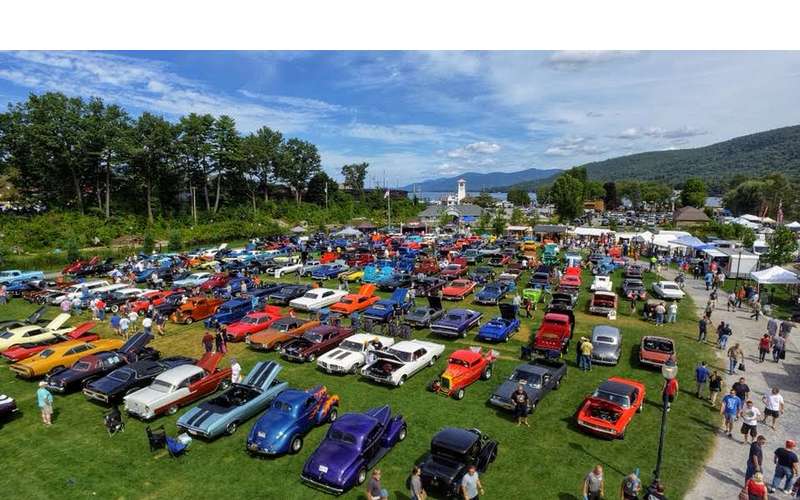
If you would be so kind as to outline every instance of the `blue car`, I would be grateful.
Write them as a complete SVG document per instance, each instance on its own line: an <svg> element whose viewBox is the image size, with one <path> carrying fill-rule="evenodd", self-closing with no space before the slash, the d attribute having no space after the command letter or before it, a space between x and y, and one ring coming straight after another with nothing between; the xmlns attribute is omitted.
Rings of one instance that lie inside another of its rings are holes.
<svg viewBox="0 0 800 500"><path fill-rule="evenodd" d="M408 289L404 288L396 288L389 299L384 299L380 300L365 310L362 317L375 321L384 322L392 318L399 311L401 315L406 313L413 307L414 303L408 299Z"/></svg>
<svg viewBox="0 0 800 500"><path fill-rule="evenodd" d="M43 271L28 271L24 272L19 270L4 270L0 272L0 284L8 284L20 281L40 280L44 279L44 275Z"/></svg>
<svg viewBox="0 0 800 500"><path fill-rule="evenodd" d="M208 328L213 328L221 324L226 325L237 321L241 319L249 313L253 311L252 302L250 298L237 299L227 301L220 305L216 312L212 316L205 320L204 324ZM261 303L260 301L257 305Z"/></svg>
<svg viewBox="0 0 800 500"><path fill-rule="evenodd" d="M349 265L338 263L331 264L325 264L313 270L311 274L312 278L316 280L325 280L338 278L340 275L349 270Z"/></svg>
<svg viewBox="0 0 800 500"><path fill-rule="evenodd" d="M336 422L338 415L339 396L330 394L324 386L317 386L310 390L304 391L293 389L286 390L277 396L265 413L260 417L251 430L247 438L246 449L253 454L276 456L288 453L296 454L302 449L304 436L314 428L328 422Z"/></svg>
<svg viewBox="0 0 800 500"><path fill-rule="evenodd" d="M239 425L264 410L276 396L288 387L288 383L278 380L277 375L283 369L281 365L273 361L257 363L241 383L235 383L223 393L207 401L201 403L184 414L177 420L177 427L190 434L210 439L226 434L230 435L234 434Z"/></svg>
<svg viewBox="0 0 800 500"><path fill-rule="evenodd" d="M489 342L507 342L519 329L520 325L520 321L516 316L516 308L513 304L504 303L499 305L500 312L500 316L494 318L480 327L478 334L476 335L476 339Z"/></svg>
<svg viewBox="0 0 800 500"><path fill-rule="evenodd" d="M508 285L506 282L496 281L484 286L474 297L474 302L478 304L491 305L497 304L504 299L508 290Z"/></svg>
<svg viewBox="0 0 800 500"><path fill-rule="evenodd" d="M466 338L468 330L479 324L483 313L474 310L457 308L449 310L440 318L432 323L430 328L433 333L440 336L453 338L458 337Z"/></svg>

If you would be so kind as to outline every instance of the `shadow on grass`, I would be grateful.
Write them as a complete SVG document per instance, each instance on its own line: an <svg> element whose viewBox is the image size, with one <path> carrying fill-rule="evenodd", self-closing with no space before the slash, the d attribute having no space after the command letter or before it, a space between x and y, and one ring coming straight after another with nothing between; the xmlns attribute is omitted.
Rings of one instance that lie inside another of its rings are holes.
<svg viewBox="0 0 800 500"><path fill-rule="evenodd" d="M594 454L578 443L570 442L569 446L573 449L588 457L592 458L595 462L604 464L605 467L612 470L621 475L627 474L618 467L605 459Z"/></svg>

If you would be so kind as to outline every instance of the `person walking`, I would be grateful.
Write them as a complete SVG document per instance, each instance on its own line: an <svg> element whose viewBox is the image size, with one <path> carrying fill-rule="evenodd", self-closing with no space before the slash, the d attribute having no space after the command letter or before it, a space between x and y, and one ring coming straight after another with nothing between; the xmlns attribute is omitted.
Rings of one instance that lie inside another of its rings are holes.
<svg viewBox="0 0 800 500"><path fill-rule="evenodd" d="M757 425L762 412L754 405L753 401L748 399L745 404L745 406L742 410L740 415L743 422L740 430L741 430L745 444L749 443L748 436L750 436L754 442L758 433L757 430Z"/></svg>
<svg viewBox="0 0 800 500"><path fill-rule="evenodd" d="M784 447L777 448L774 453L775 471L769 489L770 494L780 487L781 478L785 481L783 489L784 493L789 494L792 484L793 477L798 474L798 457L795 451L796 445L795 441L791 440L787 440Z"/></svg>
<svg viewBox="0 0 800 500"><path fill-rule="evenodd" d="M728 395L722 398L720 413L724 418L723 431L728 437L732 437L732 430L734 421L737 419L742 407L742 401L736 394L735 390L731 389Z"/></svg>
<svg viewBox="0 0 800 500"><path fill-rule="evenodd" d="M736 307L739 308L741 307L744 300L746 296L746 292L744 286L740 286L736 291Z"/></svg>
<svg viewBox="0 0 800 500"><path fill-rule="evenodd" d="M654 309L655 315L655 322L656 326L662 326L664 322L664 318L666 311L666 309L662 301L656 305Z"/></svg>
<svg viewBox="0 0 800 500"><path fill-rule="evenodd" d="M706 361L702 361L700 365L697 366L695 371L696 387L696 396L701 399L702 395L701 394L707 385L709 380L710 372L706 365Z"/></svg>
<svg viewBox="0 0 800 500"><path fill-rule="evenodd" d="M424 500L427 498L427 494L423 487L421 479L421 470L419 466L414 466L409 477L407 485L410 496L410 500Z"/></svg>
<svg viewBox="0 0 800 500"><path fill-rule="evenodd" d="M673 300L668 307L667 312L667 323L675 323L677 320L677 316L678 308L677 303Z"/></svg>
<svg viewBox="0 0 800 500"><path fill-rule="evenodd" d="M704 279L706 290L706 292L710 290L713 283L713 274L710 270L705 273Z"/></svg>
<svg viewBox="0 0 800 500"><path fill-rule="evenodd" d="M205 352L210 354L213 350L214 346L214 337L209 331L205 331L205 333L201 341Z"/></svg>
<svg viewBox="0 0 800 500"><path fill-rule="evenodd" d="M711 319L704 315L699 321L698 324L698 342L705 342L707 335L708 326L712 326Z"/></svg>
<svg viewBox="0 0 800 500"><path fill-rule="evenodd" d="M215 335L215 349L217 353L227 354L227 341L224 326L221 325L217 327Z"/></svg>
<svg viewBox="0 0 800 500"><path fill-rule="evenodd" d="M749 318L752 318L756 320L754 321L759 321L761 315L762 309L760 302L754 300L753 305L753 311Z"/></svg>
<svg viewBox="0 0 800 500"><path fill-rule="evenodd" d="M719 395L722 389L723 379L715 369L709 377L709 401L712 408L716 407L716 402Z"/></svg>
<svg viewBox="0 0 800 500"><path fill-rule="evenodd" d="M664 381L664 385L662 389L662 401L666 401L667 411L668 413L671 409L671 405L674 401L678 394L679 389L679 385L677 377Z"/></svg>
<svg viewBox="0 0 800 500"><path fill-rule="evenodd" d="M120 328L120 322L121 320L119 315L115 312L111 315L110 322L110 326L113 332L118 335L121 335Z"/></svg>
<svg viewBox="0 0 800 500"><path fill-rule="evenodd" d="M580 349L581 353L581 369L584 371L591 371L591 360L593 349L593 345L587 338L581 345Z"/></svg>
<svg viewBox="0 0 800 500"><path fill-rule="evenodd" d="M712 315L714 308L711 300L708 300L704 310L704 314L710 319Z"/></svg>
<svg viewBox="0 0 800 500"><path fill-rule="evenodd" d="M728 312L735 311L737 306L736 307L737 299L735 293L732 293L728 294L727 306L727 310Z"/></svg>
<svg viewBox="0 0 800 500"><path fill-rule="evenodd" d="M165 336L165 331L167 319L166 315L159 312L156 314L156 318L155 322L157 331L160 336Z"/></svg>
<svg viewBox="0 0 800 500"><path fill-rule="evenodd" d="M368 481L366 491L368 500L381 500L388 499L388 491L381 487L381 469L373 469L370 480Z"/></svg>
<svg viewBox="0 0 800 500"><path fill-rule="evenodd" d="M743 491L747 496L748 500L768 500L767 488L763 480L763 474L760 472L756 472L751 479L747 481Z"/></svg>
<svg viewBox="0 0 800 500"><path fill-rule="evenodd" d="M620 500L638 500L641 489L641 482L639 478L638 469L637 470L626 476L623 479L620 486Z"/></svg>
<svg viewBox="0 0 800 500"><path fill-rule="evenodd" d="M759 363L763 363L767 354L770 352L771 344L770 334L766 333L759 340L758 348L759 354Z"/></svg>
<svg viewBox="0 0 800 500"><path fill-rule="evenodd" d="M235 357L230 358L231 370L231 383L236 384L240 383L243 379L242 372L242 368Z"/></svg>
<svg viewBox="0 0 800 500"><path fill-rule="evenodd" d="M763 473L763 446L766 442L766 438L762 435L759 435L751 445L748 454L745 476L745 484L757 473Z"/></svg>
<svg viewBox="0 0 800 500"><path fill-rule="evenodd" d="M123 316L120 320L119 326L121 335L122 335L125 340L129 339L128 338L128 333L130 326L130 321L127 316Z"/></svg>
<svg viewBox="0 0 800 500"><path fill-rule="evenodd" d="M511 399L514 404L514 415L517 420L517 426L525 425L526 427L530 427L527 418L529 407L529 398L522 385L520 383L512 395Z"/></svg>
<svg viewBox="0 0 800 500"><path fill-rule="evenodd" d="M143 319L142 324L142 326L145 333L149 335L152 334L152 323L153 323L152 319L148 316L147 316Z"/></svg>
<svg viewBox="0 0 800 500"><path fill-rule="evenodd" d="M778 321L774 318L769 318L768 322L767 323L767 331L770 337L774 338L777 334L779 325Z"/></svg>
<svg viewBox="0 0 800 500"><path fill-rule="evenodd" d="M733 375L741 359L743 362L743 353L738 343L736 343L727 350L727 354L729 363L729 367L728 371L729 375Z"/></svg>
<svg viewBox="0 0 800 500"><path fill-rule="evenodd" d="M512 300L512 304L514 307L515 315L518 315L520 308L521 302L521 298L519 294L515 294Z"/></svg>
<svg viewBox="0 0 800 500"><path fill-rule="evenodd" d="M484 495L484 489L481 482L475 465L470 465L466 474L462 477L461 486L461 490L464 500L478 500L480 495Z"/></svg>
<svg viewBox="0 0 800 500"><path fill-rule="evenodd" d="M765 406L763 423L766 424L768 416L772 418L772 422L770 426L771 430L775 430L775 425L779 417L783 414L785 401L778 387L773 387L769 395L766 394L762 396L762 401Z"/></svg>
<svg viewBox="0 0 800 500"><path fill-rule="evenodd" d="M732 389L741 400L742 404L749 399L750 389L746 382L745 377L741 377L738 381L732 385Z"/></svg>
<svg viewBox="0 0 800 500"><path fill-rule="evenodd" d="M585 476L582 488L582 495L585 500L601 500L604 496L604 491L605 483L604 485L603 466L598 464Z"/></svg>
<svg viewBox="0 0 800 500"><path fill-rule="evenodd" d="M781 359L785 359L785 338L780 335L778 335L773 338L772 349L772 358L774 362L778 363Z"/></svg>
<svg viewBox="0 0 800 500"><path fill-rule="evenodd" d="M46 426L52 425L53 403L53 398L51 393L46 388L48 382L40 381L36 394L37 398L37 404L40 410L43 424Z"/></svg>

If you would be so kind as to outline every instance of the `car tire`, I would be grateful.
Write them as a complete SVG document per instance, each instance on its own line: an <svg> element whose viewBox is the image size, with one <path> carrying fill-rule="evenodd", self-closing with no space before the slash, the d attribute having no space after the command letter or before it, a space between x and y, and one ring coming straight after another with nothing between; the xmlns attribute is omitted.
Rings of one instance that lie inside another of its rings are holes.
<svg viewBox="0 0 800 500"><path fill-rule="evenodd" d="M400 387L404 385L407 379L406 375L402 375L399 381L398 382L397 386Z"/></svg>
<svg viewBox="0 0 800 500"><path fill-rule="evenodd" d="M438 358L438 356L433 356L429 362L428 365L430 367L434 366Z"/></svg>
<svg viewBox="0 0 800 500"><path fill-rule="evenodd" d="M529 414L534 412L538 404L538 401L535 401L531 403L529 410Z"/></svg>
<svg viewBox="0 0 800 500"><path fill-rule="evenodd" d="M226 430L227 435L233 435L236 431L238 429L238 425L236 421L232 421L227 425L225 430Z"/></svg>
<svg viewBox="0 0 800 500"><path fill-rule="evenodd" d="M357 474L356 480L356 484L359 485L363 484L366 480L367 476L367 472L366 468L362 467L363 468L360 468Z"/></svg>
<svg viewBox="0 0 800 500"><path fill-rule="evenodd" d="M407 436L407 427L405 426L403 426L399 432L398 435L398 442L401 441L403 441Z"/></svg>
<svg viewBox="0 0 800 500"><path fill-rule="evenodd" d="M227 390L231 385L231 381L227 379L221 381L218 386L218 390Z"/></svg>
<svg viewBox="0 0 800 500"><path fill-rule="evenodd" d="M462 388L461 387L453 396L455 400L461 400L464 398L465 394L465 390Z"/></svg>
<svg viewBox="0 0 800 500"><path fill-rule="evenodd" d="M300 435L296 435L291 439L289 447L289 454L296 454L302 450L303 444L303 439Z"/></svg>
<svg viewBox="0 0 800 500"><path fill-rule="evenodd" d="M335 407L329 411L327 420L332 423L335 422L338 418L338 409Z"/></svg>
<svg viewBox="0 0 800 500"><path fill-rule="evenodd" d="M189 325L191 325L193 322L193 318L189 317L184 321L184 324Z"/></svg>
<svg viewBox="0 0 800 500"><path fill-rule="evenodd" d="M483 380L488 380L491 378L492 374L492 367L490 366L486 368L482 374L481 377Z"/></svg>
<svg viewBox="0 0 800 500"><path fill-rule="evenodd" d="M167 415L174 415L178 410L178 406L176 405L171 405L166 412Z"/></svg>
<svg viewBox="0 0 800 500"><path fill-rule="evenodd" d="M638 408L637 409L637 413L642 413L644 409L644 401L642 401L642 402Z"/></svg>
<svg viewBox="0 0 800 500"><path fill-rule="evenodd" d="M554 386L554 390L558 390L560 388L562 379L560 378L558 378L555 382Z"/></svg>

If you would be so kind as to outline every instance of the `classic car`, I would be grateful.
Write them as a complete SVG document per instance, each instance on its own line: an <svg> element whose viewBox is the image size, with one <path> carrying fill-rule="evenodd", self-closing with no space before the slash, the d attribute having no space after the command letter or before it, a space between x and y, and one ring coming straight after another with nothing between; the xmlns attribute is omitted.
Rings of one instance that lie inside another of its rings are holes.
<svg viewBox="0 0 800 500"><path fill-rule="evenodd" d="M535 334L532 344L532 350L547 357L557 357L566 353L574 328L574 314L570 311L560 311L558 312L549 312L545 314L541 323Z"/></svg>
<svg viewBox="0 0 800 500"><path fill-rule="evenodd" d="M500 311L500 315L492 319L480 327L476 337L477 340L492 342L506 342L520 329L520 321L517 317L516 312L516 308L513 304L503 303L498 306Z"/></svg>
<svg viewBox="0 0 800 500"><path fill-rule="evenodd" d="M448 300L461 300L472 293L476 285L475 282L465 279L456 279L453 280L442 288L442 298Z"/></svg>
<svg viewBox="0 0 800 500"><path fill-rule="evenodd" d="M643 279L644 269L641 265L636 264L632 264L625 267L624 278L629 279L636 279L641 280Z"/></svg>
<svg viewBox="0 0 800 500"><path fill-rule="evenodd" d="M599 291L610 292L613 288L613 284L611 278L608 276L595 276L591 284L590 289L592 291Z"/></svg>
<svg viewBox="0 0 800 500"><path fill-rule="evenodd" d="M45 341L67 333L73 328L71 327L64 327L65 323L70 319L70 314L63 313L58 315L48 323L44 325L35 324L22 326L5 330L0 335L0 352L4 351L18 344Z"/></svg>
<svg viewBox="0 0 800 500"><path fill-rule="evenodd" d="M145 290L140 288L128 287L111 291L111 292L101 295L101 297L106 304L105 311L117 312L120 308L120 306L134 302L144 294L149 292L153 292L155 290Z"/></svg>
<svg viewBox="0 0 800 500"><path fill-rule="evenodd" d="M311 276L311 273L316 269L320 267L324 264L317 260L307 260L303 266L299 271L298 274L303 277L307 276Z"/></svg>
<svg viewBox="0 0 800 500"><path fill-rule="evenodd" d="M0 285L9 285L18 282L25 282L35 280L44 280L44 275L43 271L28 271L24 272L20 270L5 270L0 272Z"/></svg>
<svg viewBox="0 0 800 500"><path fill-rule="evenodd" d="M492 350L484 352L479 346L454 351L449 357L445 370L435 379L430 383L429 388L432 392L459 400L463 399L467 387L478 380L487 380L491 378L494 363L499 353Z"/></svg>
<svg viewBox="0 0 800 500"><path fill-rule="evenodd" d="M622 293L626 298L631 299L646 300L647 294L644 283L641 279L633 278L628 278L623 281L622 288Z"/></svg>
<svg viewBox="0 0 800 500"><path fill-rule="evenodd" d="M49 303L53 305L60 305L62 301L67 300L71 301L76 298L88 298L91 294L92 291L103 287L109 286L109 282L105 280L98 280L80 283L76 283L60 290L61 294L55 294L49 298Z"/></svg>
<svg viewBox="0 0 800 500"><path fill-rule="evenodd" d="M642 411L645 398L645 386L638 381L617 377L613 377L600 384L593 394L586 397L577 414L577 425L588 432L612 438L624 438L627 427L635 414Z"/></svg>
<svg viewBox="0 0 800 500"><path fill-rule="evenodd" d="M249 298L236 298L224 302L217 307L213 315L212 315L204 321L206 328L214 328L218 325L227 325L235 322L241 319L254 310L252 302ZM257 302L256 307L260 306Z"/></svg>
<svg viewBox="0 0 800 500"><path fill-rule="evenodd" d="M325 386L317 386L307 391L292 389L283 390L272 402L266 412L256 421L247 438L246 449L253 454L273 456L288 453L297 454L302 448L305 435L314 428L328 422L335 422L338 417L339 396L329 392Z"/></svg>
<svg viewBox="0 0 800 500"><path fill-rule="evenodd" d="M64 334L58 334L49 339L31 342L26 342L17 344L1 353L2 357L11 362L17 362L30 357L42 351L48 347L67 341L75 341L90 342L100 339L99 335L91 331L95 324L94 322L87 322L81 324Z"/></svg>
<svg viewBox="0 0 800 500"><path fill-rule="evenodd" d="M414 304L408 297L408 289L404 288L396 288L389 298L377 301L364 311L363 317L374 321L385 322L392 318L397 314L402 315L409 311Z"/></svg>
<svg viewBox="0 0 800 500"><path fill-rule="evenodd" d="M418 277L414 282L414 287L417 292L417 297L436 295L448 281L437 277L427 277L427 276L420 279Z"/></svg>
<svg viewBox="0 0 800 500"><path fill-rule="evenodd" d="M536 304L542 301L544 293L542 288L525 288L522 292L522 299L528 299L532 304Z"/></svg>
<svg viewBox="0 0 800 500"><path fill-rule="evenodd" d="M345 290L337 290L319 287L310 289L301 297L291 300L289 304L293 309L308 311L315 311L332 305L338 302L349 293Z"/></svg>
<svg viewBox="0 0 800 500"><path fill-rule="evenodd" d="M237 342L244 341L248 336L269 328L277 320L283 316L279 308L275 306L267 306L262 309L248 314L240 320L228 325L225 329L226 337L228 341Z"/></svg>
<svg viewBox="0 0 800 500"><path fill-rule="evenodd" d="M340 494L366 481L369 469L375 466L396 444L405 439L407 432L407 424L400 415L391 416L391 408L387 405L369 410L363 413L350 413L340 416L330 427L325 437L317 448L306 461L301 472L301 480L313 487L329 492Z"/></svg>
<svg viewBox="0 0 800 500"><path fill-rule="evenodd" d="M182 305L185 296L187 301L189 297L188 292L175 290L177 291L163 298L160 303L154 306L154 310L158 313L169 317ZM137 313L141 313L144 309L146 311L149 306L145 306L143 310L136 310ZM138 303L139 302L135 302L134 305Z"/></svg>
<svg viewBox="0 0 800 500"><path fill-rule="evenodd" d="M83 394L89 399L107 404L121 401L123 396L150 384L155 377L167 370L182 365L195 364L197 360L192 358L181 356L175 356L159 359L145 359L121 366L103 377L84 383Z"/></svg>
<svg viewBox="0 0 800 500"><path fill-rule="evenodd" d="M458 264L449 264L443 268L440 273L440 277L447 280L451 280L465 276L466 276L468 270L466 266L462 266Z"/></svg>
<svg viewBox="0 0 800 500"><path fill-rule="evenodd" d="M596 314L607 315L617 309L618 299L617 295L613 292L596 291L592 294L589 305L589 313Z"/></svg>
<svg viewBox="0 0 800 500"><path fill-rule="evenodd" d="M117 350L123 345L123 341L118 339L101 339L93 342L68 341L50 346L35 355L13 364L9 368L21 378L32 378L45 375L49 372L69 366L85 356L99 352Z"/></svg>
<svg viewBox="0 0 800 500"><path fill-rule="evenodd" d="M212 278L212 274L208 272L196 272L183 279L174 281L172 284L173 288L193 288L201 285L207 281Z"/></svg>
<svg viewBox="0 0 800 500"><path fill-rule="evenodd" d="M90 259L79 259L69 264L62 269L62 274L74 274L82 269L87 266L91 266L96 264L99 260L99 256L95 256Z"/></svg>
<svg viewBox="0 0 800 500"><path fill-rule="evenodd" d="M178 408L210 394L220 389L226 390L230 385L231 368L219 369L218 365L223 356L223 353L207 353L194 365L181 365L170 369L156 376L152 383L148 386L126 395L123 399L125 409L129 414L144 420L150 420L162 414L172 415L177 412Z"/></svg>
<svg viewBox="0 0 800 500"><path fill-rule="evenodd" d="M279 350L284 343L300 336L309 329L320 325L319 321L313 320L307 320L289 316L283 317L273 322L271 326L265 330L250 335L245 338L245 342L251 349L258 350Z"/></svg>
<svg viewBox="0 0 800 500"><path fill-rule="evenodd" d="M618 328L608 325L597 325L593 327L591 337L591 343L593 347L592 354L592 363L614 365L618 364L621 356L622 334Z"/></svg>
<svg viewBox="0 0 800 500"><path fill-rule="evenodd" d="M14 399L4 394L0 394L0 419L5 419L9 417L13 414L18 412L18 408L16 403Z"/></svg>
<svg viewBox="0 0 800 500"><path fill-rule="evenodd" d="M480 291L475 294L474 302L478 304L489 305L496 305L505 298L508 291L508 287L506 283L498 281L486 284Z"/></svg>
<svg viewBox="0 0 800 500"><path fill-rule="evenodd" d="M676 355L676 349L675 342L671 339L666 337L654 336L643 336L639 347L638 358L640 364L656 367L661 367L671 358L675 359Z"/></svg>
<svg viewBox="0 0 800 500"><path fill-rule="evenodd" d="M471 248L466 250L462 253L463 258L465 259L468 264L475 264L479 263L483 260L483 256L478 249Z"/></svg>
<svg viewBox="0 0 800 500"><path fill-rule="evenodd" d="M443 345L425 341L416 340L400 341L389 348L373 352L377 358L362 369L360 374L375 381L396 386L402 386L406 381L410 377L427 366L433 366L438 358L444 351Z"/></svg>
<svg viewBox="0 0 800 500"><path fill-rule="evenodd" d="M64 394L72 391L94 380L103 376L122 365L142 359L158 359L160 356L159 352L146 346L153 339L153 335L141 332L132 336L118 350L101 352L82 357L68 368L55 369L49 372L45 379L48 389L57 393Z"/></svg>
<svg viewBox="0 0 800 500"><path fill-rule="evenodd" d="M550 290L550 277L549 270L541 270L541 267L532 274L531 278L528 283L528 288L538 288L546 290Z"/></svg>
<svg viewBox="0 0 800 500"><path fill-rule="evenodd" d="M463 497L461 486L463 477L467 472L470 466L474 466L479 474L485 473L491 463L496 459L500 444L477 429L465 429L448 427L440 431L432 438L429 453L424 456L418 466L421 470L420 478L425 491L440 497Z"/></svg>
<svg viewBox="0 0 800 500"><path fill-rule="evenodd" d="M359 333L350 336L343 340L339 346L319 357L316 365L325 372L339 374L356 373L363 367L374 350L384 349L393 345L395 341L394 338L364 333Z"/></svg>
<svg viewBox="0 0 800 500"><path fill-rule="evenodd" d="M362 278L362 282L367 283L378 283L379 281L391 278L395 273L395 269L389 264L382 266L376 263L364 267L364 274Z"/></svg>
<svg viewBox="0 0 800 500"><path fill-rule="evenodd" d="M487 283L494 279L495 275L495 272L493 268L486 266L477 266L473 272L469 273L469 279L478 283Z"/></svg>
<svg viewBox="0 0 800 500"><path fill-rule="evenodd" d="M274 361L257 362L241 383L234 383L220 394L207 401L202 402L179 417L177 424L178 429L194 436L200 436L206 439L213 439L224 434L233 435L239 426L268 407L274 398L288 387L288 383L276 378L283 367Z"/></svg>
<svg viewBox="0 0 800 500"><path fill-rule="evenodd" d="M444 337L466 337L469 330L476 326L479 326L482 313L471 309L463 309L459 308L449 310L439 319L430 324L431 332Z"/></svg>
<svg viewBox="0 0 800 500"><path fill-rule="evenodd" d="M322 280L335 279L349 270L349 266L345 263L341 262L335 262L337 263L326 264L319 267L312 271L311 276L314 280Z"/></svg>
<svg viewBox="0 0 800 500"><path fill-rule="evenodd" d="M443 316L445 312L442 306L441 299L435 296L427 296L428 306L415 307L411 310L403 317L403 321L413 327L428 327L434 322Z"/></svg>
<svg viewBox="0 0 800 500"><path fill-rule="evenodd" d="M675 281L660 281L652 284L653 294L657 297L668 300L680 300L685 297L685 293Z"/></svg>
<svg viewBox="0 0 800 500"><path fill-rule="evenodd" d="M362 267L374 261L375 259L371 253L367 252L359 252L349 256L345 260L348 266L353 267Z"/></svg>
<svg viewBox="0 0 800 500"><path fill-rule="evenodd" d="M493 256L489 259L489 265L493 267L503 267L510 263L511 259L509 255L501 254Z"/></svg>
<svg viewBox="0 0 800 500"><path fill-rule="evenodd" d="M280 350L281 357L288 360L303 362L312 362L316 360L316 357L329 351L338 346L341 342L352 334L352 329L325 325L319 325L308 330L300 336L285 342L282 346Z"/></svg>
<svg viewBox="0 0 800 500"><path fill-rule="evenodd" d="M273 266L269 266L266 270L267 273L273 275L277 280L284 276L288 274L299 273L303 268L303 264L299 260L285 263L277 263Z"/></svg>
<svg viewBox="0 0 800 500"><path fill-rule="evenodd" d="M341 278L348 282L358 282L362 281L364 274L363 268L351 268L351 270L341 275Z"/></svg>
<svg viewBox="0 0 800 500"><path fill-rule="evenodd" d="M398 288L406 288L411 286L413 280L411 274L407 272L395 272L390 277L378 280L376 284L381 291L392 291Z"/></svg>
<svg viewBox="0 0 800 500"><path fill-rule="evenodd" d="M222 272L211 275L208 279L196 286L203 292L213 292L221 290L231 284L231 290L235 289L231 283L232 279L230 274Z"/></svg>
<svg viewBox="0 0 800 500"><path fill-rule="evenodd" d="M491 256L500 254L503 250L499 246L493 245L489 245L479 249L480 254L484 256Z"/></svg>
<svg viewBox="0 0 800 500"><path fill-rule="evenodd" d="M579 293L577 289L570 288L566 289L559 288L557 291L552 293L550 302L547 305L547 310L552 311L573 310L577 302Z"/></svg>
<svg viewBox="0 0 800 500"><path fill-rule="evenodd" d="M537 359L527 363L518 365L507 379L495 389L488 402L492 405L507 410L513 410L515 406L512 400L512 396L517 387L522 386L528 397L529 412L534 411L544 397L552 390L558 389L566 376L567 366L565 362L541 359Z"/></svg>
<svg viewBox="0 0 800 500"><path fill-rule="evenodd" d="M413 273L416 275L419 274L423 274L428 275L437 274L440 270L438 261L434 258L423 258L418 261L414 267Z"/></svg>
<svg viewBox="0 0 800 500"><path fill-rule="evenodd" d="M580 288L582 283L580 277L575 275L564 275L559 281L559 288L571 288L576 289Z"/></svg>
<svg viewBox="0 0 800 500"><path fill-rule="evenodd" d="M27 326L40 324L44 322L42 318L47 308L45 305L38 308L26 318L19 320L0 320L0 332L11 329Z"/></svg>
<svg viewBox="0 0 800 500"><path fill-rule="evenodd" d="M362 311L380 300L379 296L375 294L376 286L372 284L362 284L357 293L350 293L344 296L341 300L330 307L331 312L347 315L356 312Z"/></svg>
<svg viewBox="0 0 800 500"><path fill-rule="evenodd" d="M190 324L196 321L202 320L214 314L223 302L221 298L209 298L202 296L187 298L186 302L181 303L172 314L170 319L176 323Z"/></svg>
<svg viewBox="0 0 800 500"><path fill-rule="evenodd" d="M303 296L307 292L311 289L310 285L304 284L292 284L290 285L279 285L279 288L269 293L269 301L274 304L287 305L293 300Z"/></svg>

